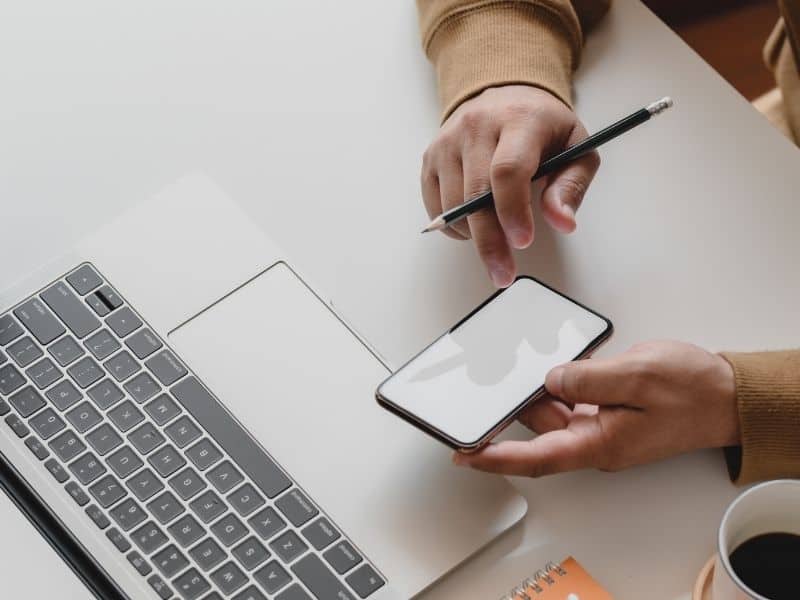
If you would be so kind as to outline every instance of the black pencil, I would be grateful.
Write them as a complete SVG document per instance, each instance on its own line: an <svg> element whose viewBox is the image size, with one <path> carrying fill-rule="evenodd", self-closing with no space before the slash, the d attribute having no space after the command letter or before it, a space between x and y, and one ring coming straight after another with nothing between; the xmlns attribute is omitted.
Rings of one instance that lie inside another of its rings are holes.
<svg viewBox="0 0 800 600"><path fill-rule="evenodd" d="M672 98L666 97L639 110L598 132L541 163L531 180L533 180L558 170L567 164L650 119L653 116L659 114L673 105ZM473 213L479 210L493 206L494 202L492 191L489 190L437 216L421 233L443 229Z"/></svg>

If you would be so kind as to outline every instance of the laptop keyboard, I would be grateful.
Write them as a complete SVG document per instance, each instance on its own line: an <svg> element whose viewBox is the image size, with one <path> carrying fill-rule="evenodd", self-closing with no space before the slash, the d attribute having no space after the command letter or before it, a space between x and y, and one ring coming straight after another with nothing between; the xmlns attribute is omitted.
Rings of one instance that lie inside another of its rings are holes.
<svg viewBox="0 0 800 600"><path fill-rule="evenodd" d="M368 597L385 584L381 576L269 455L252 439L166 345L90 264L84 264L0 317L0 417L78 506L160 598L262 600L268 597L280 600L344 600Z"/></svg>

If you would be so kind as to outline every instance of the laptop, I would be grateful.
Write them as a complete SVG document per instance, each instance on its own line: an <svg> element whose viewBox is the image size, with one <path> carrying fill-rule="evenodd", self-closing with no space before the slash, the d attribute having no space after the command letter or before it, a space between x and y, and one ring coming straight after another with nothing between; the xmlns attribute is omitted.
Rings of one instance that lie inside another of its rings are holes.
<svg viewBox="0 0 800 600"><path fill-rule="evenodd" d="M329 600L409 598L416 595L522 518L528 505L503 478L452 467L448 450L378 407L373 389L390 371L380 355L344 321L282 251L207 177L192 174L136 207L0 296L0 484L64 561L47 572L56 589L74 587L75 574L97 598L213 600ZM19 538L17 551L42 554L42 544ZM36 558L22 578L38 576Z"/></svg>

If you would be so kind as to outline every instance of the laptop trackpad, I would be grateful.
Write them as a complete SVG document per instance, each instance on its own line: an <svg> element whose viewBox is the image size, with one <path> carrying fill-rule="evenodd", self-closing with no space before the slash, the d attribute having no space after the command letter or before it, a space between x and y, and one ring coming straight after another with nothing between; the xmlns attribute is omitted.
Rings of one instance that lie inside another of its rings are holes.
<svg viewBox="0 0 800 600"><path fill-rule="evenodd" d="M172 343L205 383L346 535L407 596L417 593L518 520L525 513L525 502L504 479L452 467L449 451L377 406L373 390L389 373L375 357L284 263L279 263L169 335Z"/></svg>

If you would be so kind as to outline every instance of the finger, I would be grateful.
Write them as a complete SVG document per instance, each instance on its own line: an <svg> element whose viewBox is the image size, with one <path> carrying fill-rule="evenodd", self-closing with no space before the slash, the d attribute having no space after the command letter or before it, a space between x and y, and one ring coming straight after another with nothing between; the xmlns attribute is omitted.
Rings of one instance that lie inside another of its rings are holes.
<svg viewBox="0 0 800 600"><path fill-rule="evenodd" d="M483 129L479 131L474 131L464 135L462 149L462 162L464 178L464 187L462 195L463 200L472 198L490 189L490 178L489 174L491 162L497 143L497 135L493 129ZM463 220L458 223L469 229L469 220Z"/></svg>
<svg viewBox="0 0 800 600"><path fill-rule="evenodd" d="M443 212L441 201L441 196L437 169L431 164L432 160L427 151L423 159L423 165L421 171L420 181L424 205L428 215L431 220ZM442 230L447 236L458 240L462 240L467 239L462 235L449 227Z"/></svg>
<svg viewBox="0 0 800 600"><path fill-rule="evenodd" d="M480 257L484 263L495 286L499 288L504 288L510 285L514 280L516 273L515 265L510 248L494 210L487 208L471 214L467 219L472 237Z"/></svg>
<svg viewBox="0 0 800 600"><path fill-rule="evenodd" d="M627 397L625 391L630 371L624 356L607 359L593 359L576 361L556 367L549 372L545 379L545 387L550 394L572 404L589 404L598 406L635 405L636 399Z"/></svg>
<svg viewBox="0 0 800 600"><path fill-rule="evenodd" d="M572 410L562 402L556 398L546 397L535 402L534 404L527 408L519 415L518 420L534 432L541 434L551 431L566 428L572 415Z"/></svg>
<svg viewBox="0 0 800 600"><path fill-rule="evenodd" d="M534 477L594 467L597 453L593 450L597 446L596 428L582 428L579 434L566 428L546 433L528 441L506 441L495 444L491 444L475 454L465 454L457 453L454 457L454 463L483 471L507 475L514 475Z"/></svg>
<svg viewBox="0 0 800 600"><path fill-rule="evenodd" d="M440 203L441 209L445 211L457 204L460 204L463 200L463 175L461 162L454 158L442 159L439 170ZM458 223L441 230L451 237L459 236L455 239L468 239L470 233L468 227L463 223Z"/></svg>
<svg viewBox="0 0 800 600"><path fill-rule="evenodd" d="M562 233L571 233L576 227L575 215L581 204L588 188L600 165L600 157L598 151L593 151L572 162L562 169L549 177L547 185L543 191L542 198L543 215L551 226ZM573 145L584 139L588 135L582 124L577 123L567 141L567 146Z"/></svg>
<svg viewBox="0 0 800 600"><path fill-rule="evenodd" d="M491 163L491 183L497 215L504 232L512 246L519 249L529 246L534 238L534 223L531 202L530 181L538 166L541 153L540 149L543 137L541 127L529 126L507 127L502 131Z"/></svg>

